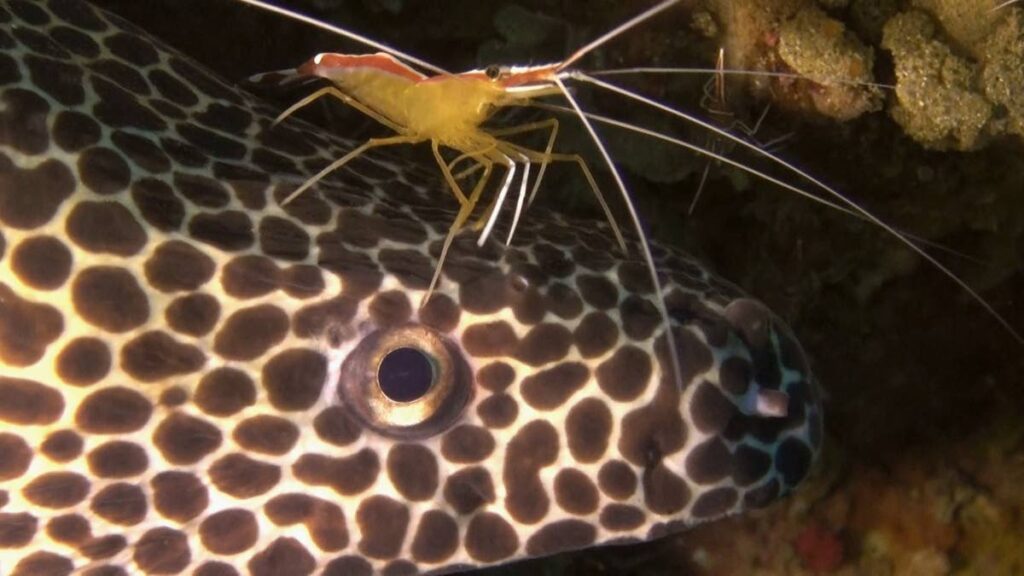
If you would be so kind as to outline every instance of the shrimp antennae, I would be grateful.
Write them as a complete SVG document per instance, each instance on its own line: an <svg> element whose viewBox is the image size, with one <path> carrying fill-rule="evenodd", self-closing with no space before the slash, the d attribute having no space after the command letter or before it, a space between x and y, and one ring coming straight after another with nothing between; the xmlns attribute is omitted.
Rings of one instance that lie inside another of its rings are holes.
<svg viewBox="0 0 1024 576"><path fill-rule="evenodd" d="M591 42L578 49L571 55L560 63L554 70L559 73L568 67L590 52L632 28L681 1L682 0L666 0L642 12L625 22L617 26Z"/></svg>
<svg viewBox="0 0 1024 576"><path fill-rule="evenodd" d="M681 389L684 385L682 378L682 371L671 323L661 284L658 276L658 272L653 256L637 212L621 176L606 148L601 141L589 120L557 74L553 79L589 134L609 169L623 198L632 222L638 233L639 241L643 257L647 266L655 293L656 305L664 323L666 340L673 372L673 378Z"/></svg>
<svg viewBox="0 0 1024 576"><path fill-rule="evenodd" d="M892 235L927 261L964 290L1019 343L1024 344L1024 337L1002 316L972 287L939 261L918 246L903 234L833 188L788 161L767 152L741 138L698 118L616 85L605 82L579 71L573 70L560 73L560 76L583 81L645 104L691 123L699 125L737 143L742 146L798 175L817 186L829 195ZM663 140L669 140L666 135L649 134ZM762 175L772 181L778 183L775 179ZM804 192L803 195L814 196ZM791 189L795 188L787 185Z"/></svg>
<svg viewBox="0 0 1024 576"><path fill-rule="evenodd" d="M742 69L690 67L630 67L587 72L592 77L643 74L718 74L734 76L754 76L759 77L809 80L819 83L827 83L878 88L895 90L895 86L890 84L853 80L836 77L814 77L794 72L780 72L749 70Z"/></svg>
<svg viewBox="0 0 1024 576"><path fill-rule="evenodd" d="M429 71L446 75L451 73L437 66L367 37L316 19L293 10L283 8L262 0L237 0L243 3L275 13L297 21L302 22L349 39L390 54L400 59Z"/></svg>

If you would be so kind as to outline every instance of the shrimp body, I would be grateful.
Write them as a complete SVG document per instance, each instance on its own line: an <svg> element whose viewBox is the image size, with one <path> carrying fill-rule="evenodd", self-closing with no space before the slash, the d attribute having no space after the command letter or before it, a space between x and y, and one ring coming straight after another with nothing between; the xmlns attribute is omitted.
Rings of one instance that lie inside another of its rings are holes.
<svg viewBox="0 0 1024 576"><path fill-rule="evenodd" d="M509 83L497 76L490 78L483 71L427 76L407 66L388 54L354 55L327 53L318 55L297 69L299 76L317 76L325 78L340 90L391 122L398 133L437 142L441 145L466 153L488 146L495 139L479 128L499 107L527 98L521 93L508 92Z"/></svg>

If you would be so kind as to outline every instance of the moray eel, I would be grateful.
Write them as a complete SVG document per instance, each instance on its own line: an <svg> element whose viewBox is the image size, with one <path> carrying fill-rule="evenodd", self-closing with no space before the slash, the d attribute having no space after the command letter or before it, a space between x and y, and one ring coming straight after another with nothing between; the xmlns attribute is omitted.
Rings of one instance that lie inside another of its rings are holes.
<svg viewBox="0 0 1024 576"><path fill-rule="evenodd" d="M312 173L353 146L298 120L271 128L276 109L233 87L135 27L78 0L3 0L0 4L0 477L0 573L9 576L56 574L338 575L447 573L605 543L627 543L656 538L695 524L766 505L794 488L808 472L822 440L820 395L797 341L766 308L671 249L656 250L683 373L682 386L672 379L666 339L643 264L617 254L607 227L532 210L512 247L459 236L436 294L420 309L455 204L433 174L385 156L367 156L283 208L279 201Z"/></svg>

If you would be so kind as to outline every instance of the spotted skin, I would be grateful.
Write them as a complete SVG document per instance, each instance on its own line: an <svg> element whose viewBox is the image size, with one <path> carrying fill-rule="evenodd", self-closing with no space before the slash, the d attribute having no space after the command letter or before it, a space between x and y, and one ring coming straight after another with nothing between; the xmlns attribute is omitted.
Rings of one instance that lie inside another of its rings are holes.
<svg viewBox="0 0 1024 576"><path fill-rule="evenodd" d="M0 460L0 574L59 574L439 574L604 543L652 539L697 523L765 505L794 488L807 473L822 442L820 397L798 344L771 312L675 251L656 248L682 369L682 387L672 380L665 336L642 263L618 256L606 226L533 211L510 248L460 235L450 253L436 295L419 308L452 216L442 183L406 162L368 155L287 206L279 204L305 178L353 146L297 121L271 129L276 110L223 82L131 25L77 0L0 1ZM371 401L381 393L374 368L395 341L427 352L440 376L412 413ZM766 397L785 401L785 417L764 417L756 405Z"/></svg>

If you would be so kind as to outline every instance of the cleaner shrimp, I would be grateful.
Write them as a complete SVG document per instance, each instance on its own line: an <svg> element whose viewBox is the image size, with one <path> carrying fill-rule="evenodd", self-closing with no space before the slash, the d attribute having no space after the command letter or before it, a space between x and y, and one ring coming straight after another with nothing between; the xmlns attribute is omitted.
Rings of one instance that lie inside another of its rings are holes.
<svg viewBox="0 0 1024 576"><path fill-rule="evenodd" d="M523 167L512 226L506 242L510 242L523 209L538 191L547 165L553 162L574 162L580 167L610 222L621 248L626 243L586 162L578 155L553 152L559 124L556 118L498 130L485 130L481 126L495 109L508 106L531 106L573 115L585 129L607 168L627 209L654 286L663 320L667 323L668 315L655 265L639 215L622 176L597 131L596 125L610 126L649 137L720 162L879 227L930 264L960 287L1017 341L1024 344L1024 337L964 280L919 245L927 243L888 224L811 173L727 129L602 78L616 74L677 74L691 72L799 77L795 74L684 68L633 68L590 73L573 66L592 51L677 4L680 0L663 0L580 48L564 60L543 66L493 67L456 74L348 30L333 26L261 0L238 1L327 30L382 52L373 55L319 54L289 74L301 80L315 75L328 79L332 84L305 97L281 114L279 121L325 95L337 98L397 132L398 136L371 140L344 156L295 190L286 202L370 148L430 141L437 163L461 208L449 231L431 286L431 291L438 280L448 246L476 206L495 166L505 167L506 174L495 197L475 227L482 230L478 243L484 243L505 203L519 164ZM705 130L733 146L746 151L806 183L802 187L708 149L656 131L583 110L566 85L571 84L591 86ZM381 78L402 83L442 87L431 96L414 102L418 113L444 111L441 124L450 123L454 106L443 105L438 93L455 94L458 86L473 85L470 98L484 113L467 116L461 112L456 120L463 122L453 135L447 128L415 126L415 118L394 113L394 102L385 102L396 87L380 91ZM504 136L549 130L545 150L534 150L500 139ZM483 172L469 195L462 191L457 180L478 169ZM453 161L445 161L439 150L444 145L462 153ZM477 164L457 175L452 168L467 159ZM527 190L531 164L541 165L528 195ZM538 99L559 95L569 106L558 105ZM430 76L416 70L416 66L436 75Z"/></svg>

